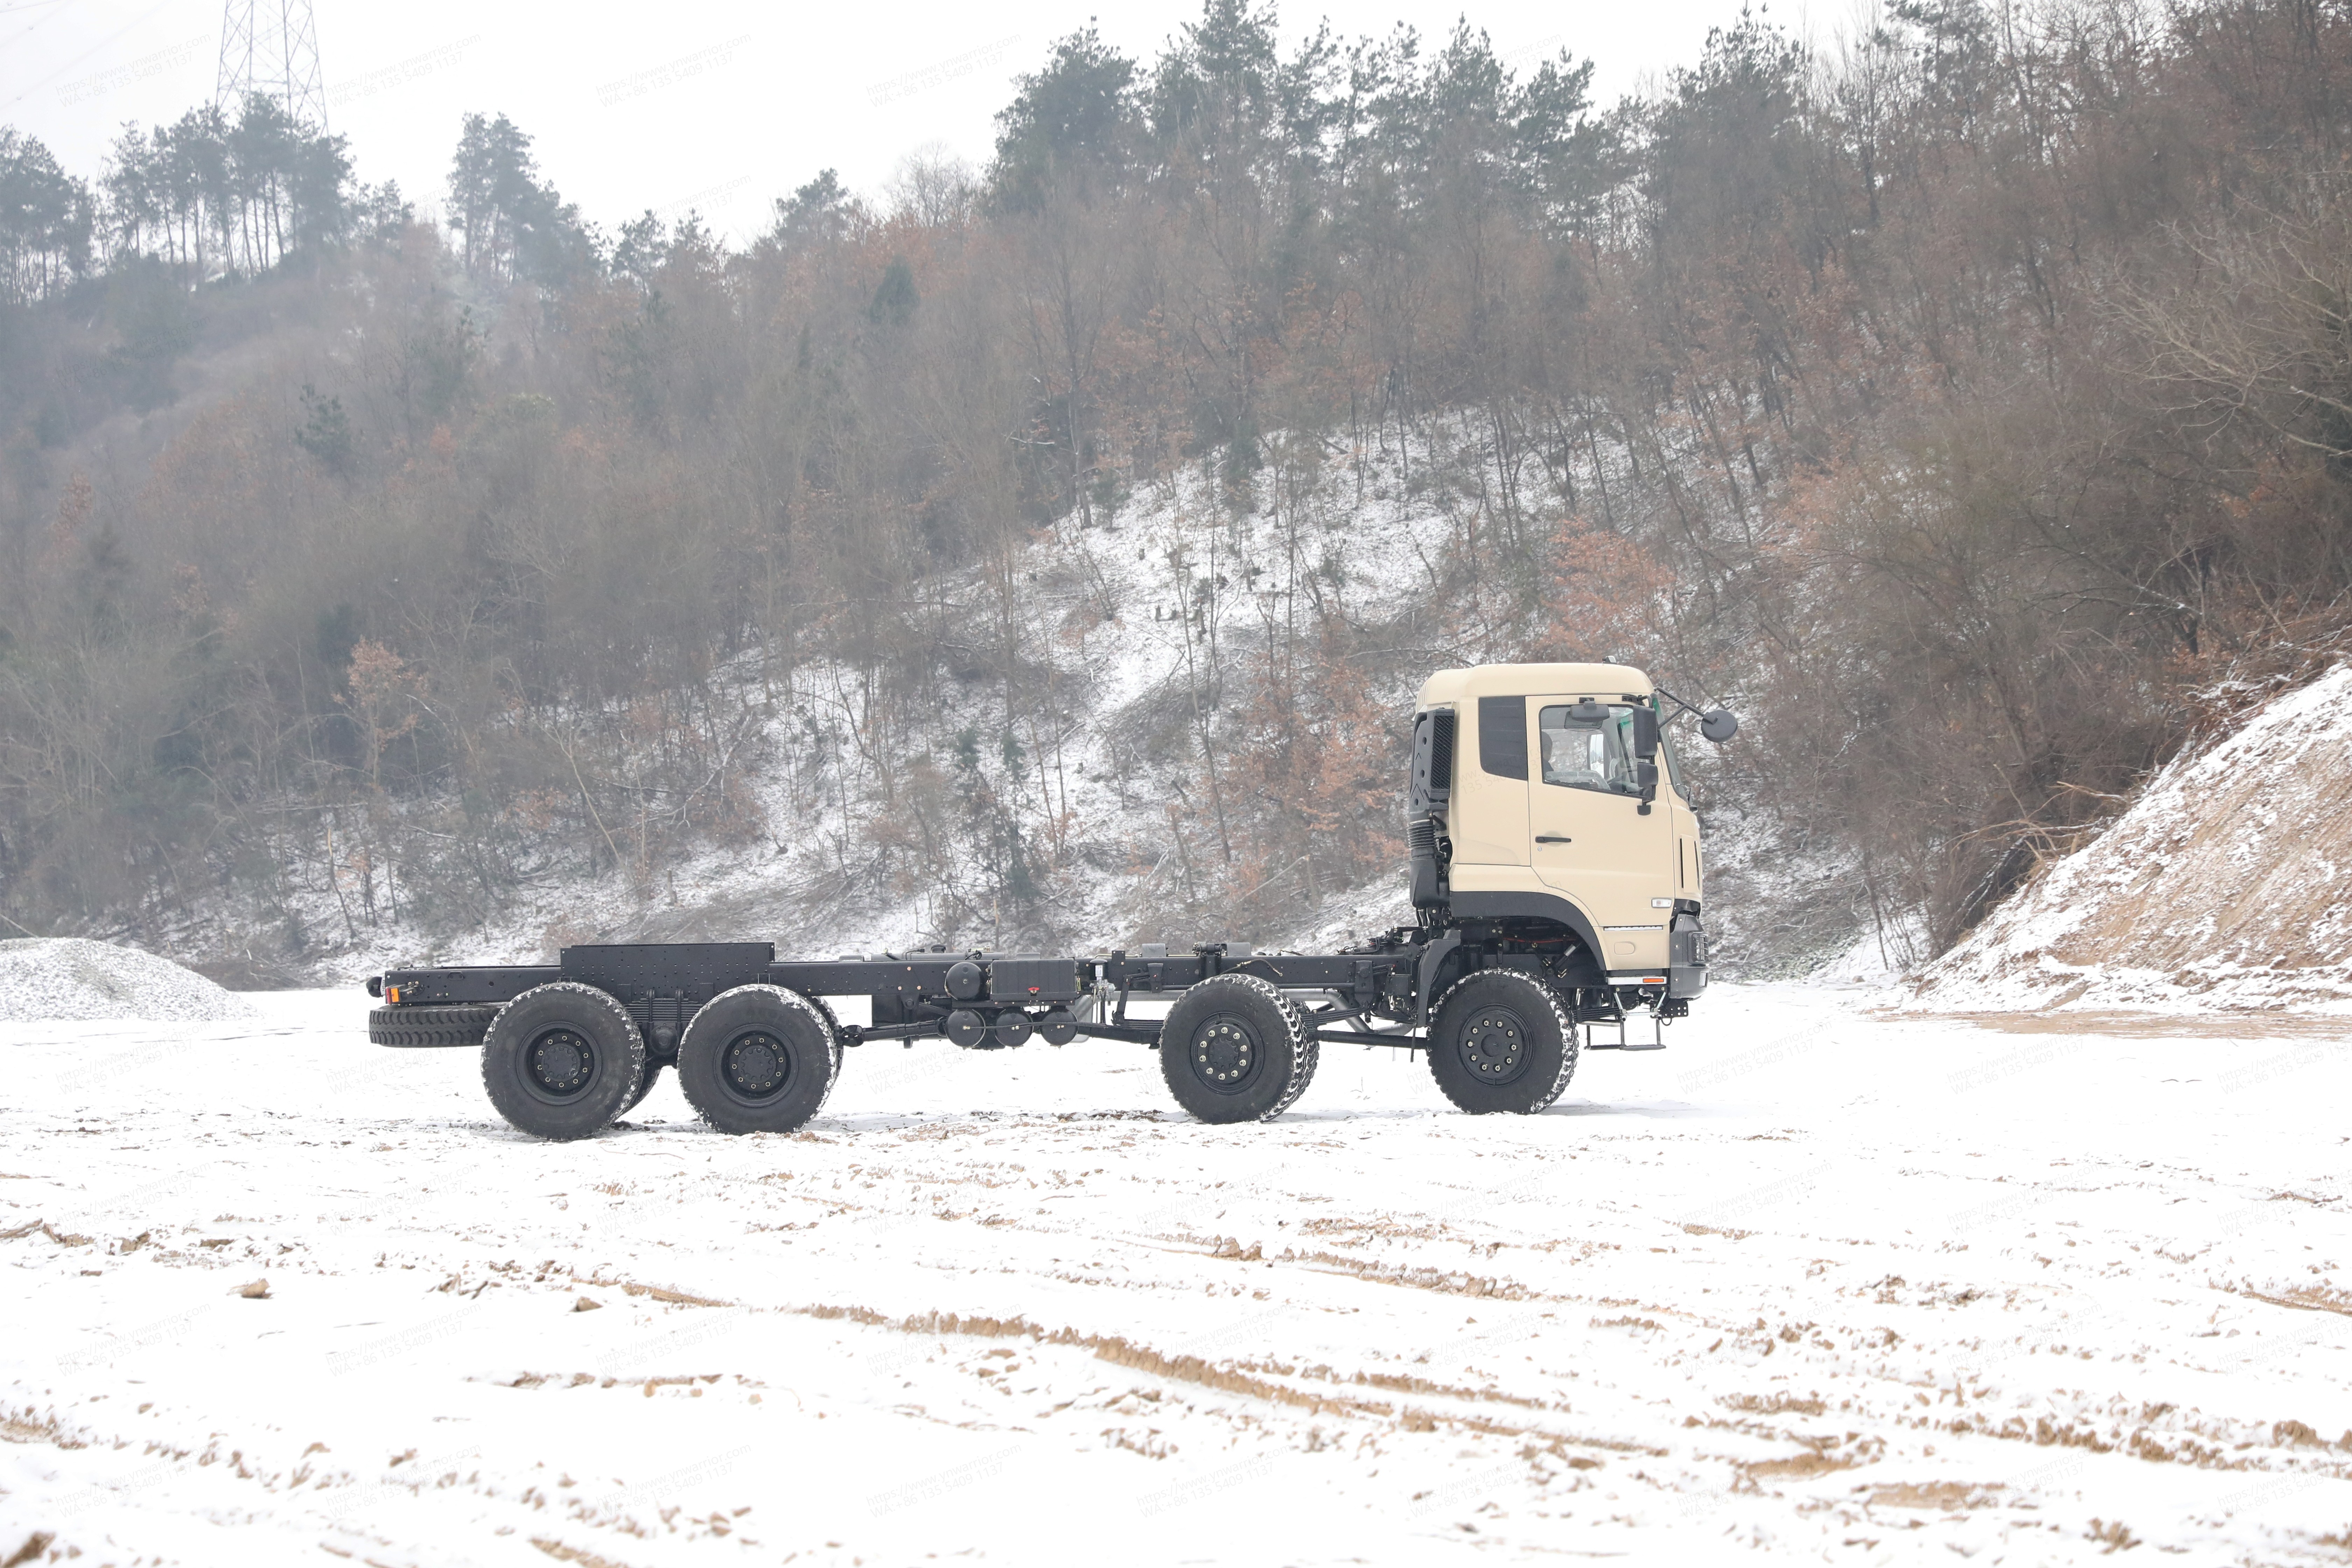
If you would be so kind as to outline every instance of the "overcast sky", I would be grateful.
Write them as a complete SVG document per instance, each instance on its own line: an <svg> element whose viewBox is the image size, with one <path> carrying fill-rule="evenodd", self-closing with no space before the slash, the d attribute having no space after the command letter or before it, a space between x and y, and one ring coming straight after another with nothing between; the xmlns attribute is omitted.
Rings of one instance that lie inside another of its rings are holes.
<svg viewBox="0 0 2352 1568"><path fill-rule="evenodd" d="M331 129L348 136L362 180L394 178L419 205L437 205L462 112L505 112L533 137L541 167L561 192L609 230L642 210L698 211L738 240L764 227L768 202L830 165L856 190L877 192L908 153L939 147L980 163L992 145L992 115L1011 99L1011 79L1037 68L1050 41L1097 17L1108 40L1145 60L1197 9L1197 0L1154 0L1110 11L1081 3L988 6L923 0L863 0L799 8L710 0L664 0L657 4L488 5L456 0L315 0ZM44 141L72 173L93 176L122 121L168 120L213 95L223 10L221 0L0 0L0 122ZM1607 102L1696 58L1708 27L1737 20L1740 0L1487 0L1467 13L1523 74L1562 47L1596 62L1596 96ZM1286 42L1324 15L1341 37L1384 33L1399 20L1442 38L1464 7L1386 1L1286 9Z"/></svg>

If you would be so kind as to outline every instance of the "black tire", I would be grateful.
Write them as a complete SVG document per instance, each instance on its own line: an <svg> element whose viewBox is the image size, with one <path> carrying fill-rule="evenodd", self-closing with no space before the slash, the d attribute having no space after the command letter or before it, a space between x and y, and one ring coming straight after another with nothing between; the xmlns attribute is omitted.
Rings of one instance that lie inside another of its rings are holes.
<svg viewBox="0 0 2352 1568"><path fill-rule="evenodd" d="M1312 1080L1319 1050L1297 1006L1269 982L1245 973L1214 975L1188 988L1171 1008L1161 1026L1159 1051L1165 1082L1181 1106L1202 1121L1219 1124L1270 1121L1290 1107Z"/></svg>
<svg viewBox="0 0 2352 1568"><path fill-rule="evenodd" d="M374 1045L396 1047L468 1047L480 1045L499 1008L493 1005L425 1006L379 1006L370 1012L369 1038Z"/></svg>
<svg viewBox="0 0 2352 1568"><path fill-rule="evenodd" d="M846 1043L836 1014L823 997L793 993L814 1007L824 1019L830 1042L830 1059L834 1083L837 1083L844 1064ZM828 1099L833 1083L829 1083L825 1091Z"/></svg>
<svg viewBox="0 0 2352 1568"><path fill-rule="evenodd" d="M535 1136L561 1142L591 1136L610 1124L646 1079L646 1048L636 1026L614 998L592 985L558 981L526 991L499 1011L482 1044L482 1074L491 1102L512 1126Z"/></svg>
<svg viewBox="0 0 2352 1568"><path fill-rule="evenodd" d="M642 1102L652 1090L657 1081L664 1063L648 1058L644 1066L639 1084L624 1102L615 1115L615 1119L625 1115Z"/></svg>
<svg viewBox="0 0 2352 1568"><path fill-rule="evenodd" d="M1440 1089L1454 1105L1466 1113L1534 1113L1551 1104L1565 1090L1576 1066L1580 1037L1557 992L1533 976L1517 971L1486 970L1468 975L1446 990L1433 1012L1427 1042L1430 1069Z"/></svg>
<svg viewBox="0 0 2352 1568"><path fill-rule="evenodd" d="M701 1118L718 1130L730 1134L795 1131L820 1111L839 1075L843 1042L830 1011L810 998L782 987L753 984L722 993L698 1011L680 1041L677 1067L680 1088Z"/></svg>

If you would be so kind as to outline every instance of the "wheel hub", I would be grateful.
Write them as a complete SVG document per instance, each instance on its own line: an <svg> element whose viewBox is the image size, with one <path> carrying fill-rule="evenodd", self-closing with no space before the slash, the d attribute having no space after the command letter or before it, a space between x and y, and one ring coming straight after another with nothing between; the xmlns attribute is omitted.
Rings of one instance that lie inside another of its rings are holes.
<svg viewBox="0 0 2352 1568"><path fill-rule="evenodd" d="M1460 1052L1463 1062L1475 1079L1494 1082L1507 1081L1517 1074L1526 1060L1527 1029L1519 1016L1507 1008L1488 1007L1470 1019L1462 1036Z"/></svg>
<svg viewBox="0 0 2352 1568"><path fill-rule="evenodd" d="M752 1031L738 1037L726 1049L721 1068L730 1086L740 1094L755 1097L769 1095L782 1086L790 1075L789 1059L781 1040L763 1031Z"/></svg>
<svg viewBox="0 0 2352 1568"><path fill-rule="evenodd" d="M534 1041L530 1055L530 1071L538 1087L551 1095L566 1096L577 1093L587 1086L593 1071L593 1051L585 1038L573 1029L562 1027L546 1031Z"/></svg>
<svg viewBox="0 0 2352 1568"><path fill-rule="evenodd" d="M1194 1073L1210 1087L1230 1089L1244 1084L1261 1058L1260 1045L1247 1024L1228 1015L1213 1018L1194 1034L1191 1050Z"/></svg>

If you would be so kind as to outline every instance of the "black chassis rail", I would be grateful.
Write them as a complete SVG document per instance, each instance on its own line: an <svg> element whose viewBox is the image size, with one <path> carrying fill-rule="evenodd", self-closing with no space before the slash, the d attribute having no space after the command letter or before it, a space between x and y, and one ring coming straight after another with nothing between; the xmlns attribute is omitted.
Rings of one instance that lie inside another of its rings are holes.
<svg viewBox="0 0 2352 1568"><path fill-rule="evenodd" d="M1066 1008L1091 994L1108 1015L1079 1022L1079 1034L1154 1046L1160 1033L1157 1020L1127 1020L1130 998L1172 996L1217 973L1254 974L1288 991L1325 994L1330 1000L1307 1015L1318 1041L1417 1046L1438 986L1451 975L1481 966L1547 970L1576 991L1580 1017L1620 1020L1633 1005L1667 1005L1664 989L1613 986L1601 974L1561 972L1557 940L1474 923L1434 930L1402 930L1367 951L1331 954L1231 954L1226 943L1204 943L1182 956L1118 951L1084 958L929 952L779 962L772 944L760 942L613 944L566 947L556 965L431 967L389 971L367 983L370 992L399 1005L501 1005L537 986L562 979L594 985L624 1004L657 1057L673 1055L687 1021L711 997L740 985L765 983L816 997L866 994L873 1005L873 1024L843 1027L845 1044L941 1036L949 1013L968 1008L989 1017L1008 1009Z"/></svg>

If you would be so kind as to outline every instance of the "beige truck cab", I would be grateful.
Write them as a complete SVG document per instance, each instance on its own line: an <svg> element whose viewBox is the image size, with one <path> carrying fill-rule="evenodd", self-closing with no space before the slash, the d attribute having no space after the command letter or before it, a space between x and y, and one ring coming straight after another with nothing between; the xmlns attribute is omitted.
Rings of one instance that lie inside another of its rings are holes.
<svg viewBox="0 0 2352 1568"><path fill-rule="evenodd" d="M1418 696L1409 822L1416 909L1451 923L1492 921L1563 930L1589 955L1601 984L1665 988L1667 999L1685 1001L1705 986L1701 834L1666 733L1662 700L1694 712L1635 668L1619 664L1492 665L1436 672ZM1717 742L1729 738L1737 721L1719 709L1702 716L1702 732Z"/></svg>

